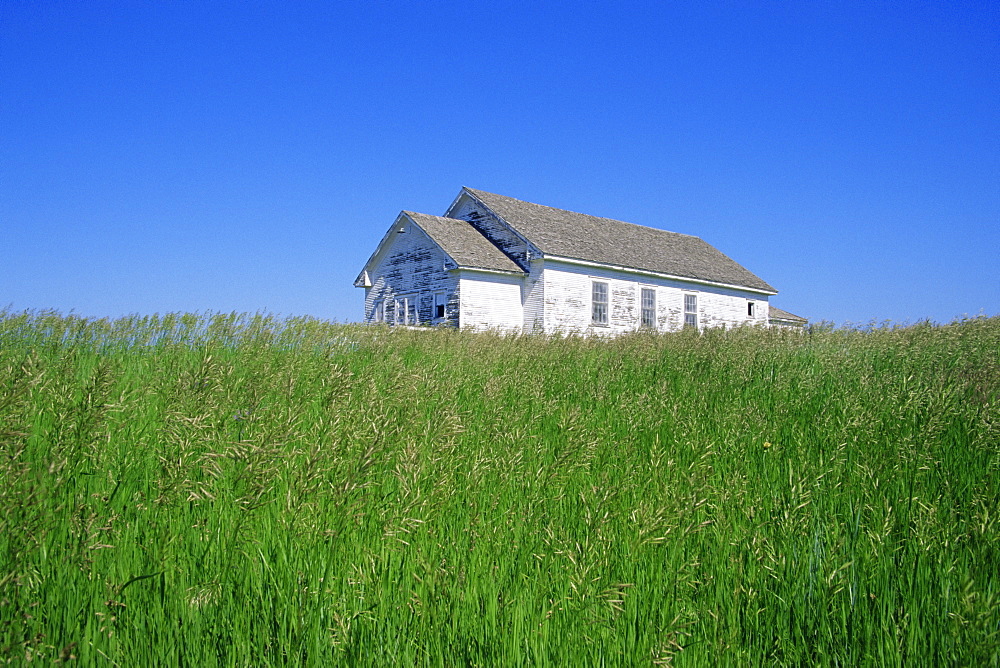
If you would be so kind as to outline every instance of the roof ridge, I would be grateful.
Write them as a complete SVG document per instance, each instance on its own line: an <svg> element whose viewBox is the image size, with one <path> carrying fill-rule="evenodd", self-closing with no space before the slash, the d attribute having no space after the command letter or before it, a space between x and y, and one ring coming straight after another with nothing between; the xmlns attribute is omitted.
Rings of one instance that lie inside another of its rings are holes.
<svg viewBox="0 0 1000 668"><path fill-rule="evenodd" d="M409 210L404 210L400 211L407 215L411 216L415 215L420 216L424 216L441 219L448 220L460 221L462 220L446 216L442 216ZM466 220L461 222L467 222Z"/></svg>
<svg viewBox="0 0 1000 668"><path fill-rule="evenodd" d="M463 186L464 189L474 194L480 193L495 197L500 197L520 203L575 215L585 216L591 218L625 224L654 231L654 232L670 234L700 239L698 236L664 229L614 218L585 213L537 203L528 201L505 195Z"/></svg>

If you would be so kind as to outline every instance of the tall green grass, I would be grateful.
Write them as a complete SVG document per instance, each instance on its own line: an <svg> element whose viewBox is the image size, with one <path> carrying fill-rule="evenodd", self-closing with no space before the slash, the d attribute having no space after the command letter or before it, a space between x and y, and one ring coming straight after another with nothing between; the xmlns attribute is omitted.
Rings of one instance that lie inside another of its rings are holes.
<svg viewBox="0 0 1000 668"><path fill-rule="evenodd" d="M755 665L997 665L1000 648L1000 318L979 318L943 326L790 332L746 329L600 340L505 337L449 331L393 331L295 319L215 314L96 320L45 312L0 312L0 661L77 661L89 665Z"/></svg>

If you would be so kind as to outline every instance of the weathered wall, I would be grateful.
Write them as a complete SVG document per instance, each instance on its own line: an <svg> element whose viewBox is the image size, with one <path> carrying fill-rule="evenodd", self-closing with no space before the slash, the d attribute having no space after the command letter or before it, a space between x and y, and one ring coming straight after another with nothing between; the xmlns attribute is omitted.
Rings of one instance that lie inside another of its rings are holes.
<svg viewBox="0 0 1000 668"><path fill-rule="evenodd" d="M460 288L461 298L459 326L479 330L500 330L508 332L521 332L523 323L522 294L523 277L515 275L507 275L470 271L460 271Z"/></svg>
<svg viewBox="0 0 1000 668"><path fill-rule="evenodd" d="M524 318L522 331L529 333L544 333L545 282L543 278L544 260L536 259L529 263L527 276L523 277L522 299Z"/></svg>
<svg viewBox="0 0 1000 668"><path fill-rule="evenodd" d="M491 211L465 193L448 212L451 217L467 221L489 239L523 269L527 271L530 260L529 255L534 251L534 256L538 256L538 252Z"/></svg>
<svg viewBox="0 0 1000 668"><path fill-rule="evenodd" d="M394 322L394 299L405 296L415 298L418 304L417 313L419 324L447 324L458 327L459 284L457 275L444 269L444 264L449 257L417 226L406 220L404 233L392 232L383 251L369 271L373 285L365 291L365 322L377 321L374 312L375 303L381 300L386 306L385 314L387 322ZM447 297L446 317L442 320L434 318L434 293L442 293Z"/></svg>
<svg viewBox="0 0 1000 668"><path fill-rule="evenodd" d="M740 290L699 285L676 280L651 277L638 277L627 272L546 260L543 277L544 331L548 333L582 333L598 335L614 335L640 329L640 302L641 288L653 288L656 293L656 319L658 331L674 331L682 328L684 323L684 294L698 295L699 327L737 326L743 324L767 325L767 296ZM606 327L592 324L592 284L594 280L607 282L609 290L609 322ZM747 316L747 301L755 302L755 317Z"/></svg>

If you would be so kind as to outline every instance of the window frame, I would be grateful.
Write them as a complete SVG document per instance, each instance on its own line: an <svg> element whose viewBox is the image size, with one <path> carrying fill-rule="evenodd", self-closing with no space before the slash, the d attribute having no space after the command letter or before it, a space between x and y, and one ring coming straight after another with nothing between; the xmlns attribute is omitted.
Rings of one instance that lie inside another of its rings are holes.
<svg viewBox="0 0 1000 668"><path fill-rule="evenodd" d="M434 293L433 312L433 320L438 321L445 320L447 316L447 294L442 292Z"/></svg>
<svg viewBox="0 0 1000 668"><path fill-rule="evenodd" d="M609 326L610 294L609 283L606 281L591 280L591 313L592 317L591 321L592 325L605 327ZM603 299L599 299L598 290L598 286L600 286L602 294Z"/></svg>
<svg viewBox="0 0 1000 668"><path fill-rule="evenodd" d="M747 305L747 318L756 318L756 304L753 300L748 300Z"/></svg>
<svg viewBox="0 0 1000 668"><path fill-rule="evenodd" d="M406 310L404 316L404 325L415 326L419 325L419 297L416 295L408 295L403 298L406 304Z"/></svg>
<svg viewBox="0 0 1000 668"><path fill-rule="evenodd" d="M393 320L392 324L395 326L405 325L405 318L406 310L405 297L401 296L395 296L393 299L393 308L394 306Z"/></svg>
<svg viewBox="0 0 1000 668"><path fill-rule="evenodd" d="M656 289L651 287L640 287L640 328L657 329L656 310ZM651 298L647 307L647 296Z"/></svg>
<svg viewBox="0 0 1000 668"><path fill-rule="evenodd" d="M417 296L412 294L397 295L393 299L394 311L392 324L396 326L406 326L415 325L419 322Z"/></svg>
<svg viewBox="0 0 1000 668"><path fill-rule="evenodd" d="M698 293L684 293L684 328L698 328Z"/></svg>

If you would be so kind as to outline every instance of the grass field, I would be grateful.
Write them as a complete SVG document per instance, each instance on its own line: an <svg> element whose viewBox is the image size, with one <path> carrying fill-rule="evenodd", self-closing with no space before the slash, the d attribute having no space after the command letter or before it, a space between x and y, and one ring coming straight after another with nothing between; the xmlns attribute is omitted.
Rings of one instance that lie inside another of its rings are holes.
<svg viewBox="0 0 1000 668"><path fill-rule="evenodd" d="M262 316L186 315L101 321L49 313L0 312L0 662L75 661L87 665L777 665L996 666L1000 649L1000 318L978 318L950 324L798 333L749 329L625 337L614 341L501 337L449 331L395 331Z"/></svg>

